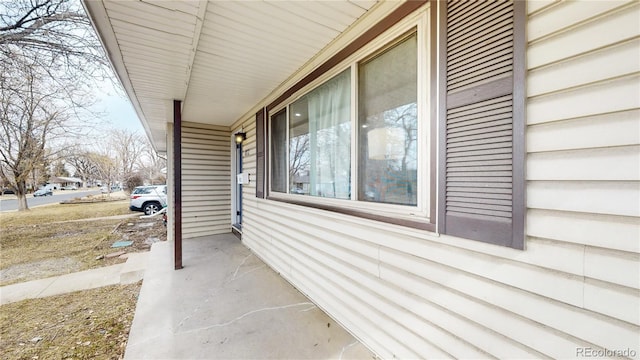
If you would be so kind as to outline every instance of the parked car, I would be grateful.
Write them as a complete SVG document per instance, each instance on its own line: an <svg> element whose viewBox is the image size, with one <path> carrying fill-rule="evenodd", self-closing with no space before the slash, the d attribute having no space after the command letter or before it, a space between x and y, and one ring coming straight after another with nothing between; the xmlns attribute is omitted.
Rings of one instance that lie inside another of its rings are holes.
<svg viewBox="0 0 640 360"><path fill-rule="evenodd" d="M10 188L5 188L0 190L0 195L11 194L15 194L14 190Z"/></svg>
<svg viewBox="0 0 640 360"><path fill-rule="evenodd" d="M135 211L142 211L147 215L155 214L167 205L167 185L151 185L149 186L140 186L133 189L130 198L130 210Z"/></svg>
<svg viewBox="0 0 640 360"><path fill-rule="evenodd" d="M74 185L68 185L70 186L65 186L61 187L61 190L77 190L77 187Z"/></svg>
<svg viewBox="0 0 640 360"><path fill-rule="evenodd" d="M42 196L52 196L53 194L52 190L49 188L41 188L34 192L33 196L35 197Z"/></svg>

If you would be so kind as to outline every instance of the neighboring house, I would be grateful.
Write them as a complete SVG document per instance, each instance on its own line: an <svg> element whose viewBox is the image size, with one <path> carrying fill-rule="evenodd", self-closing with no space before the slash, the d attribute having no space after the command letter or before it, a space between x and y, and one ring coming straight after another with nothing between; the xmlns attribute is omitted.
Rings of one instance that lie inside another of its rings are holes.
<svg viewBox="0 0 640 360"><path fill-rule="evenodd" d="M183 239L230 232L234 223L245 245L382 358L558 358L618 355L639 358L640 308L640 3L636 1L521 1L299 2L150 2L84 1L115 68L156 150L167 153L171 216L168 230L179 251ZM249 182L238 185L236 173L248 174ZM240 146L233 143L236 132L247 136ZM292 174L288 166L296 162L301 172ZM178 252L176 268L183 266Z"/></svg>
<svg viewBox="0 0 640 360"><path fill-rule="evenodd" d="M52 182L50 181L45 184L46 185L40 186L40 188L44 187L49 188L52 190L59 190L62 186L61 184L57 182Z"/></svg>
<svg viewBox="0 0 640 360"><path fill-rule="evenodd" d="M83 182L82 179L74 177L52 177L49 181L56 184L57 188L69 186L75 186L79 189L81 187Z"/></svg>

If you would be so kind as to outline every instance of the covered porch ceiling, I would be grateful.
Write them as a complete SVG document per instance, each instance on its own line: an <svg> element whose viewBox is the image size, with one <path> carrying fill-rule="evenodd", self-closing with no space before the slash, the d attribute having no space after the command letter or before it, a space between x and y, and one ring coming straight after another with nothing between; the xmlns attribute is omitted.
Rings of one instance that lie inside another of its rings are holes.
<svg viewBox="0 0 640 360"><path fill-rule="evenodd" d="M166 124L173 121L173 100L183 100L182 120L216 125L229 126L248 112L374 6L376 0L322 1L163 1L141 0L136 1L84 0L84 4L105 47L115 70L156 150L160 152L166 151Z"/></svg>

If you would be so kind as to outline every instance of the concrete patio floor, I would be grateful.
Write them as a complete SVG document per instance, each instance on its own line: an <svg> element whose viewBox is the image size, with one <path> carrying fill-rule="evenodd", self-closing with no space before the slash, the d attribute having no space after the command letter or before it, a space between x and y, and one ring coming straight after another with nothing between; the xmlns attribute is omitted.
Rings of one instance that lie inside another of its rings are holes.
<svg viewBox="0 0 640 360"><path fill-rule="evenodd" d="M154 243L149 259L124 359L372 359L374 355L313 303L267 266L231 234L183 240L183 270L173 271L173 242Z"/></svg>

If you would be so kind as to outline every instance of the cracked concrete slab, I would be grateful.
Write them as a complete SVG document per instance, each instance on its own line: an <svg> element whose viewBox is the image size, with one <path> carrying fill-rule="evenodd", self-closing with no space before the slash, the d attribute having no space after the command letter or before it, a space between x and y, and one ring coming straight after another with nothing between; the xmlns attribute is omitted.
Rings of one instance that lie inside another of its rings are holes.
<svg viewBox="0 0 640 360"><path fill-rule="evenodd" d="M283 359L372 359L374 355L313 303L265 264L232 235L228 234L183 241L183 270L173 271L173 242L153 244L124 359Z"/></svg>

